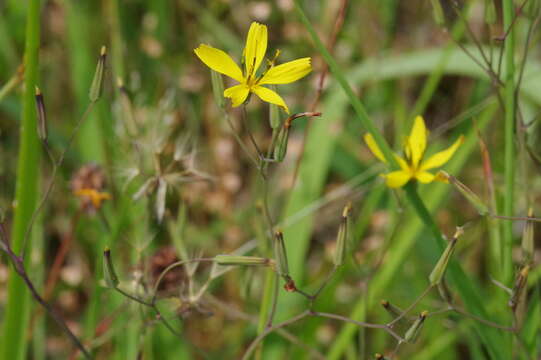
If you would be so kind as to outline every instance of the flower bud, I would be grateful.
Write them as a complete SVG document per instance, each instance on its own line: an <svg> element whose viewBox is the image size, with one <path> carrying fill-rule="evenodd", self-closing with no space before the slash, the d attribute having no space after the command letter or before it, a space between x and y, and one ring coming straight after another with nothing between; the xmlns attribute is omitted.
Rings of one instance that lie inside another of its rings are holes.
<svg viewBox="0 0 541 360"><path fill-rule="evenodd" d="M36 85L35 91L35 95L37 115L37 128L38 136L40 140L46 142L48 137L47 125L46 116L45 106L42 94L40 90Z"/></svg>
<svg viewBox="0 0 541 360"><path fill-rule="evenodd" d="M342 217L339 229L336 240L336 246L334 259L334 263L335 267L341 266L345 259L346 250L349 231L349 215L351 211L351 203L348 203L344 208L342 213Z"/></svg>
<svg viewBox="0 0 541 360"><path fill-rule="evenodd" d="M526 287L528 274L529 274L530 266L526 264L521 270L517 276L515 283L512 290L512 294L510 299L508 305L514 312L516 309L524 293Z"/></svg>
<svg viewBox="0 0 541 360"><path fill-rule="evenodd" d="M111 288L115 288L118 286L119 282L118 278L114 269L110 254L110 249L106 248L103 253L104 257L103 266L104 278L107 286Z"/></svg>
<svg viewBox="0 0 541 360"><path fill-rule="evenodd" d="M478 213L482 216L486 216L490 213L488 208L478 196L470 189L453 176L445 172L440 170L437 175L438 177L443 179L452 184L476 209Z"/></svg>
<svg viewBox="0 0 541 360"><path fill-rule="evenodd" d="M218 255L214 257L214 261L219 265L238 266L266 266L270 265L270 259L258 257L248 256L243 256L229 255Z"/></svg>
<svg viewBox="0 0 541 360"><path fill-rule="evenodd" d="M276 161L280 162L284 159L287 152L288 143L289 137L290 127L286 122L279 130L274 148L274 152L273 157Z"/></svg>
<svg viewBox="0 0 541 360"><path fill-rule="evenodd" d="M103 86L105 73L106 58L107 54L105 46L102 46L96 69L89 93L89 98L91 102L96 102L101 96L103 90Z"/></svg>
<svg viewBox="0 0 541 360"><path fill-rule="evenodd" d="M274 239L274 253L276 264L276 269L279 275L283 277L289 277L289 273L288 262L285 245L283 237L283 233L280 231L276 231Z"/></svg>
<svg viewBox="0 0 541 360"><path fill-rule="evenodd" d="M414 343L416 340L423 326L425 320L428 313L427 311L423 311L415 321L411 327L409 328L404 336L404 340L407 342Z"/></svg>
<svg viewBox="0 0 541 360"><path fill-rule="evenodd" d="M439 283L443 277L447 268L450 259L454 251L458 237L463 234L463 228L459 227L456 232L452 239L448 243L446 248L429 276L429 280L431 285L433 286Z"/></svg>

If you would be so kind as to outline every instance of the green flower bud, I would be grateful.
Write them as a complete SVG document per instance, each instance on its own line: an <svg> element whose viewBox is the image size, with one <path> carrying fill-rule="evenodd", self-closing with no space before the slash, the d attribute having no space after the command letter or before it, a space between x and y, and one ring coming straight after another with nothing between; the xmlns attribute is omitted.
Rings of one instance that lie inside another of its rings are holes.
<svg viewBox="0 0 541 360"><path fill-rule="evenodd" d="M345 259L346 250L349 231L349 216L351 209L351 203L348 203L343 209L341 222L337 236L336 241L336 246L334 259L334 263L335 267L341 266Z"/></svg>
<svg viewBox="0 0 541 360"><path fill-rule="evenodd" d="M214 261L219 265L238 266L267 266L271 263L270 259L258 257L248 256L224 255L218 255L214 257Z"/></svg>
<svg viewBox="0 0 541 360"><path fill-rule="evenodd" d="M35 91L35 95L37 115L37 130L39 139L46 142L48 137L47 125L46 116L45 106L42 94L40 90L36 85Z"/></svg>
<svg viewBox="0 0 541 360"><path fill-rule="evenodd" d="M523 256L523 263L529 263L533 260L534 246L534 221L527 221L524 228L522 237L522 241L521 245ZM533 210L531 207L528 212L528 217L533 217Z"/></svg>
<svg viewBox="0 0 541 360"><path fill-rule="evenodd" d="M119 281L114 268L111 258L110 253L110 249L106 248L103 253L104 257L103 266L104 278L107 286L111 288L115 288L119 285Z"/></svg>
<svg viewBox="0 0 541 360"><path fill-rule="evenodd" d="M444 171L439 171L437 175L440 178L445 180L450 183L471 203L476 209L481 216L486 216L490 213L488 208L478 196L470 189L453 176L449 174Z"/></svg>
<svg viewBox="0 0 541 360"><path fill-rule="evenodd" d="M418 337L419 334L423 326L425 320L428 313L427 311L423 311L415 321L411 327L409 328L404 336L405 341L407 342L414 343Z"/></svg>
<svg viewBox="0 0 541 360"><path fill-rule="evenodd" d="M104 80L105 72L106 58L107 54L105 46L102 46L96 69L89 93L89 98L91 102L96 102L101 96L103 89Z"/></svg>
<svg viewBox="0 0 541 360"><path fill-rule="evenodd" d="M283 237L283 233L280 231L276 231L274 239L274 253L276 264L276 270L280 276L288 278L289 276L289 272L287 255L284 241Z"/></svg>
<svg viewBox="0 0 541 360"><path fill-rule="evenodd" d="M429 276L429 280L431 285L433 286L439 283L443 277L447 268L450 259L454 251L458 237L463 234L463 229L459 227L451 240L448 244L446 248Z"/></svg>

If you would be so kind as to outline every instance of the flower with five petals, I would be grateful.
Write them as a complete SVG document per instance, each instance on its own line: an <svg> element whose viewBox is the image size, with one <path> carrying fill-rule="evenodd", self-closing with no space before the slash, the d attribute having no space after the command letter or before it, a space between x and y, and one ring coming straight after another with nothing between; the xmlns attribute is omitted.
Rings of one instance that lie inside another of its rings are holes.
<svg viewBox="0 0 541 360"><path fill-rule="evenodd" d="M224 90L224 97L232 99L232 106L236 107L244 103L250 93L254 93L264 101L280 106L289 114L289 109L280 95L274 91L261 85L285 84L293 82L307 75L311 70L311 61L309 57L297 59L277 66L272 66L260 75L256 74L264 58L267 47L267 27L254 21L249 30L243 55L244 73L229 55L223 51L202 43L194 52L202 62L215 71L228 76L239 82L239 84Z"/></svg>
<svg viewBox="0 0 541 360"><path fill-rule="evenodd" d="M438 181L447 182L444 178L435 175L427 171L441 166L447 163L464 140L463 134L447 149L436 153L425 160L424 158L428 132L426 128L424 120L421 116L417 116L414 122L410 135L405 139L404 150L405 157L403 158L396 154L394 155L401 169L382 175L386 180L387 187L395 188L402 187L411 180L416 180L422 183L429 183L433 181ZM381 161L388 164L381 150L376 143L372 135L368 133L364 135L364 139L371 152Z"/></svg>

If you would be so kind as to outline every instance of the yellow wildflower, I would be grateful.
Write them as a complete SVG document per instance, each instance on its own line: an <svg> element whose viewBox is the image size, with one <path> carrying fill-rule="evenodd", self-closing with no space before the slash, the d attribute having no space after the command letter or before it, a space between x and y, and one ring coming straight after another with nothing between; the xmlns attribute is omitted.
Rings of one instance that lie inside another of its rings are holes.
<svg viewBox="0 0 541 360"><path fill-rule="evenodd" d="M100 192L94 189L88 188L83 188L74 191L74 194L79 197L89 200L90 200L95 210L101 208L102 202L105 200L109 200L111 197L109 193L104 192Z"/></svg>
<svg viewBox="0 0 541 360"><path fill-rule="evenodd" d="M243 55L244 73L231 57L223 51L202 43L194 52L202 62L215 71L228 76L239 82L239 84L224 90L224 97L232 99L232 106L236 107L244 103L250 93L254 93L264 101L280 106L289 114L289 109L282 98L274 91L262 86L269 84L285 84L293 82L307 75L311 70L311 61L309 57L297 59L280 65L271 67L258 76L257 72L265 55L267 47L267 27L254 21L249 30Z"/></svg>
<svg viewBox="0 0 541 360"><path fill-rule="evenodd" d="M402 187L411 180L417 180L422 183L429 183L435 180L445 182L445 179L426 171L434 168L439 167L449 161L449 160L464 140L464 136L461 135L448 149L439 152L424 160L428 132L426 128L424 120L421 116L417 116L414 122L410 135L405 139L404 150L405 159L396 154L395 157L401 169L382 175L386 180L387 187L395 188ZM387 164L388 163L379 147L377 145L372 135L368 133L364 135L364 140L371 151L378 159Z"/></svg>

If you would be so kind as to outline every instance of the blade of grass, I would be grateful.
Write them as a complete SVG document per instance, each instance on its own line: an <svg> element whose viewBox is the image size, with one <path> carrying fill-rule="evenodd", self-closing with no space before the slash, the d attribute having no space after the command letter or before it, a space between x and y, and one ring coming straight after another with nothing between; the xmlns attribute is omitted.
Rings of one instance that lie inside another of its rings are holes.
<svg viewBox="0 0 541 360"><path fill-rule="evenodd" d="M20 137L15 199L16 205L11 240L11 245L14 252L19 254L23 245L26 230L36 206L39 176L38 168L40 149L36 129L36 112L34 96L34 91L38 78L40 31L40 0L32 0L28 2L26 25L25 63L25 90L23 96L23 111L20 129ZM6 311L2 328L2 337L0 341L0 359L9 360L23 360L26 356L28 343L26 337L31 304L30 299L30 294L21 278L17 276L15 271L10 265L7 293ZM31 243L29 243L26 250L31 252Z"/></svg>

